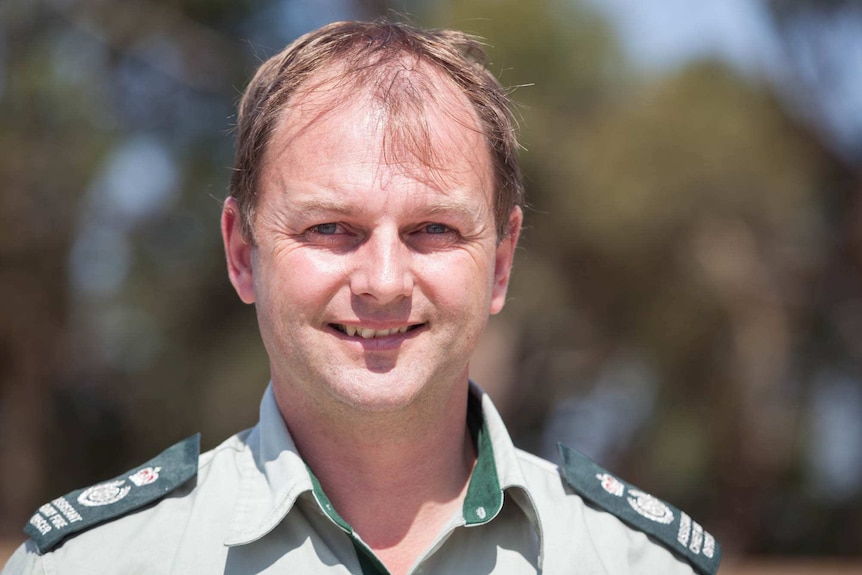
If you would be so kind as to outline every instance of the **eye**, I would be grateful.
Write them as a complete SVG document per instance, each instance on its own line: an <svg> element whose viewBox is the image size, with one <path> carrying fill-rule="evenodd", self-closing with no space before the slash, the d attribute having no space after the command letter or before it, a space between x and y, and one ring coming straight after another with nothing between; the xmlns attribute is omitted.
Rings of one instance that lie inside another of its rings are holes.
<svg viewBox="0 0 862 575"><path fill-rule="evenodd" d="M332 235L338 233L338 224L334 223L323 223L325 224L320 224L313 227L312 230L317 233L323 235Z"/></svg>
<svg viewBox="0 0 862 575"><path fill-rule="evenodd" d="M311 245L331 249L347 249L353 247L362 239L362 235L353 227L344 223L338 222L326 222L324 223L310 225L302 235L304 241Z"/></svg>
<svg viewBox="0 0 862 575"><path fill-rule="evenodd" d="M442 223L434 222L426 222L417 226L412 233L409 234L409 241L414 250L427 253L454 247L464 240L458 230L458 229Z"/></svg>
<svg viewBox="0 0 862 575"><path fill-rule="evenodd" d="M442 224L437 223L433 223L425 226L424 231L429 234L445 234L453 230L447 226Z"/></svg>

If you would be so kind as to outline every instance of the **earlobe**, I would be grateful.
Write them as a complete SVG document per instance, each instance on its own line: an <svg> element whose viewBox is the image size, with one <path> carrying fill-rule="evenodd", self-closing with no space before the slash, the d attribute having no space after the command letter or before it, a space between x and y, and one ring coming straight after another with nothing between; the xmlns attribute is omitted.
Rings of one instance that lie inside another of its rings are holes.
<svg viewBox="0 0 862 575"><path fill-rule="evenodd" d="M520 233L523 217L522 209L517 206L512 211L509 218L508 234L499 242L496 251L494 281L490 310L490 314L497 314L503 309L511 273L515 251Z"/></svg>
<svg viewBox="0 0 862 575"><path fill-rule="evenodd" d="M237 201L232 197L228 197L224 204L221 219L221 228L227 264L229 278L242 302L249 304L255 302L255 295L253 277L252 252L253 247L242 233L241 217Z"/></svg>

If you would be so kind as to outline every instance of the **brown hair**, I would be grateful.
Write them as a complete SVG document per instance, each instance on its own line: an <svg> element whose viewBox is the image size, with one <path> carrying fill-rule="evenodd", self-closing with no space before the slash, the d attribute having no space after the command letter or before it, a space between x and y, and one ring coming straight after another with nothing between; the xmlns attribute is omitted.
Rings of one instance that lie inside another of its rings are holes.
<svg viewBox="0 0 862 575"><path fill-rule="evenodd" d="M363 84L376 79L377 96L389 110L423 105L415 91L393 88L398 78L391 70L393 64L407 58L426 63L452 81L472 104L491 155L494 175L494 213L498 239L508 235L508 220L512 209L523 204L524 190L517 154L518 146L510 99L502 86L486 67L486 55L478 40L464 33L451 30L424 30L407 24L377 21L332 23L302 36L262 64L246 88L238 107L236 156L229 191L238 203L244 236L253 242L254 212L258 194L257 186L267 145L290 98L314 73L331 64L341 64L339 80Z"/></svg>

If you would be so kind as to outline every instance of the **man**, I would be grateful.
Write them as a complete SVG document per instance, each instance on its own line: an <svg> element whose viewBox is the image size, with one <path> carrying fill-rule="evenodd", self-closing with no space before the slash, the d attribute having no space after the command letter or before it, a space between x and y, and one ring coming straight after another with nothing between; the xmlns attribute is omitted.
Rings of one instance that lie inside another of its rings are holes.
<svg viewBox="0 0 862 575"><path fill-rule="evenodd" d="M463 34L384 23L335 23L304 36L261 66L240 103L236 166L221 221L229 277L242 301L254 304L271 368L271 382L262 401L258 425L197 458L197 438L186 440L140 467L110 481L58 498L39 509L26 529L31 538L11 560L3 573L584 573L714 573L720 554L714 539L686 515L613 477L573 451L563 449L563 469L516 450L488 397L468 381L468 362L489 316L502 310L522 219L523 196L513 122L504 90L483 66L479 44Z"/></svg>

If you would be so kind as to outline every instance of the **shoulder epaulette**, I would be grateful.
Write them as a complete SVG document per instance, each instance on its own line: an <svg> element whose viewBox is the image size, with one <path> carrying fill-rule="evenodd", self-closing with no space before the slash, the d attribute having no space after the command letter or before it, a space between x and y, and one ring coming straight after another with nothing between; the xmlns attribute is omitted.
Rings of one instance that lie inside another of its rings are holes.
<svg viewBox="0 0 862 575"><path fill-rule="evenodd" d="M83 531L105 522L118 518L162 498L195 476L198 470L199 444L200 435L196 434L174 445L142 465L109 481L86 488L73 491L40 507L25 526L24 531L34 542L40 553L49 551L69 535Z"/></svg>
<svg viewBox="0 0 862 575"><path fill-rule="evenodd" d="M621 480L603 469L581 453L559 443L558 447L562 462L561 472L569 486L590 503L614 515L631 527L644 532L667 547L671 551L689 563L702 575L714 575L719 567L721 553L720 546L712 535L685 513Z"/></svg>

